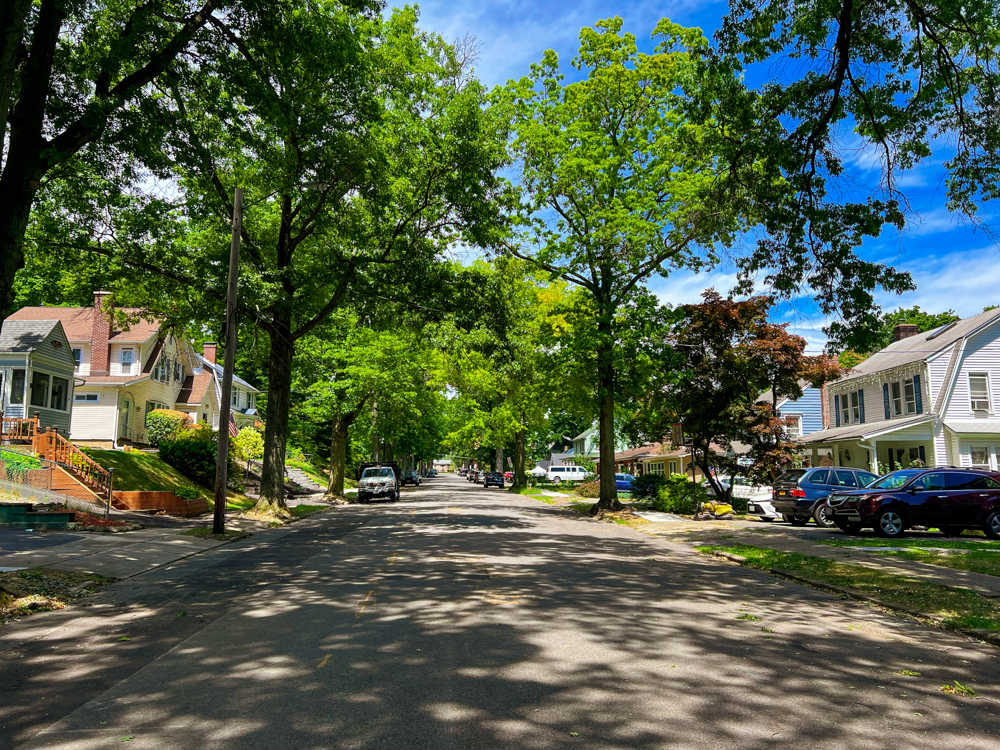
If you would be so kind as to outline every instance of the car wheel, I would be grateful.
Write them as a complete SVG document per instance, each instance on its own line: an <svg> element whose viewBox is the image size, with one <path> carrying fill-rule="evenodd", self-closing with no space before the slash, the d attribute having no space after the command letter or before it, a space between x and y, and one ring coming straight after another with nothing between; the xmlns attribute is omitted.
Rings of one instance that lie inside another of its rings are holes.
<svg viewBox="0 0 1000 750"><path fill-rule="evenodd" d="M992 539L1000 539L1000 511L994 511L988 515L984 523L983 529L986 536Z"/></svg>
<svg viewBox="0 0 1000 750"><path fill-rule="evenodd" d="M824 503L817 505L813 515L814 520L819 527L830 529L835 527L835 524L833 520L833 510L828 504Z"/></svg>
<svg viewBox="0 0 1000 750"><path fill-rule="evenodd" d="M939 531L944 535L950 537L955 537L960 535L964 532L965 528L960 526L942 526L944 527L939 527Z"/></svg>
<svg viewBox="0 0 1000 750"><path fill-rule="evenodd" d="M794 526L798 527L802 527L806 525L809 521L809 517L789 516L789 523Z"/></svg>
<svg viewBox="0 0 1000 750"><path fill-rule="evenodd" d="M898 538L902 536L905 530L905 526L902 515L895 509L890 508L881 511L876 515L874 523L874 529L877 536L884 538Z"/></svg>
<svg viewBox="0 0 1000 750"><path fill-rule="evenodd" d="M835 524L844 533L850 535L856 535L862 530L862 524L858 522L842 521Z"/></svg>

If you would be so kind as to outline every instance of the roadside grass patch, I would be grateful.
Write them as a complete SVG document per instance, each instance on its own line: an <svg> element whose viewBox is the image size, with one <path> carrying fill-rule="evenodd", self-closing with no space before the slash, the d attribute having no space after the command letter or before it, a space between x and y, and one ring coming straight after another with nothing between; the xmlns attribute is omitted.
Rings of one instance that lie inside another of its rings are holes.
<svg viewBox="0 0 1000 750"><path fill-rule="evenodd" d="M114 489L120 491L171 491L179 489L189 490L206 499L210 509L214 507L214 488L208 488L200 485L186 477L161 459L157 453L141 451L118 451L84 447L83 452L104 468L114 468ZM227 508L241 510L254 506L254 501L242 494L227 489Z"/></svg>
<svg viewBox="0 0 1000 750"><path fill-rule="evenodd" d="M768 571L774 568L783 569L831 585L850 589L902 608L923 612L939 617L947 624L955 627L1000 630L1000 602L963 589L953 590L915 578L897 575L874 569L806 555L783 552L746 545L698 546L702 554L710 554L717 549L743 556L743 565Z"/></svg>
<svg viewBox="0 0 1000 750"><path fill-rule="evenodd" d="M925 551L914 547L911 552L894 551L883 553L885 555L955 569L996 576L1000 576L1000 551L996 552L977 550L961 551L957 553L941 553L929 550Z"/></svg>
<svg viewBox="0 0 1000 750"><path fill-rule="evenodd" d="M289 508L295 517L301 517L317 511L325 510L329 508L329 506L321 505L298 505Z"/></svg>
<svg viewBox="0 0 1000 750"><path fill-rule="evenodd" d="M206 539L211 539L219 541L229 541L252 536L251 533L242 531L238 529L228 529L222 534L212 534L212 527L200 527L182 532L183 535Z"/></svg>
<svg viewBox="0 0 1000 750"><path fill-rule="evenodd" d="M0 624L7 624L25 616L38 612L63 609L75 600L88 596L104 586L116 581L117 579L91 574L61 571L38 567L19 571L0 573Z"/></svg>
<svg viewBox="0 0 1000 750"><path fill-rule="evenodd" d="M871 537L822 539L817 541L822 544L839 547L905 547L910 548L933 547L956 549L995 549L1000 550L1000 542L990 541L983 536L978 538L963 536L960 540L950 537L941 537L937 538L927 537L918 538L886 539Z"/></svg>

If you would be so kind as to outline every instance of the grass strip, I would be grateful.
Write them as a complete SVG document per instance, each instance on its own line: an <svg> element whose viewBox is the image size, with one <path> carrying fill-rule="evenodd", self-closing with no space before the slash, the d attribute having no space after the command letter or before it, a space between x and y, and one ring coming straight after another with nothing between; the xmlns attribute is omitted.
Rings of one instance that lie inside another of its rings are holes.
<svg viewBox="0 0 1000 750"><path fill-rule="evenodd" d="M698 546L699 552L711 554L718 550L743 557L742 565L769 571L780 569L832 586L848 589L906 611L926 613L949 627L1000 631L1000 603L964 589L949 589L914 577L902 576L838 561L744 545Z"/></svg>
<svg viewBox="0 0 1000 750"><path fill-rule="evenodd" d="M212 527L200 527L182 532L181 534L198 538L209 539L220 541L229 541L252 536L251 533L242 531L238 529L228 529L222 534L212 534Z"/></svg>
<svg viewBox="0 0 1000 750"><path fill-rule="evenodd" d="M1000 542L988 540L984 537L976 538L972 537L957 540L949 537L929 538L884 539L869 537L853 537L816 540L823 544L838 547L906 547L911 548L934 547L954 549L1000 549Z"/></svg>
<svg viewBox="0 0 1000 750"><path fill-rule="evenodd" d="M1000 552L993 552L973 549L951 553L941 553L931 550L923 550L918 547L904 552L896 551L881 553L885 555L954 569L996 576L1000 576Z"/></svg>
<svg viewBox="0 0 1000 750"><path fill-rule="evenodd" d="M329 509L330 506L322 505L298 505L288 508L296 518L301 517L316 512Z"/></svg>

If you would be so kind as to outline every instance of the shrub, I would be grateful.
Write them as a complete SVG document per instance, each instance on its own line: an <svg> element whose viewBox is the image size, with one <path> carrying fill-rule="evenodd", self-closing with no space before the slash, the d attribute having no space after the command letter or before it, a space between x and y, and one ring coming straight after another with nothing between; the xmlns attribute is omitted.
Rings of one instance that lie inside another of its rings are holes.
<svg viewBox="0 0 1000 750"><path fill-rule="evenodd" d="M658 511L682 514L692 514L696 512L700 503L708 499L707 493L702 485L690 481L685 475L676 474L665 477L661 477L662 481L658 489L654 504Z"/></svg>
<svg viewBox="0 0 1000 750"><path fill-rule="evenodd" d="M146 418L146 424L147 436L150 444L156 446L163 442L175 440L181 431L193 422L191 416L182 412L166 409L158 409L149 413Z"/></svg>
<svg viewBox="0 0 1000 750"><path fill-rule="evenodd" d="M192 500L201 497L201 493L190 487L178 487L173 490L175 495L183 499Z"/></svg>
<svg viewBox="0 0 1000 750"><path fill-rule="evenodd" d="M582 497L589 498L600 498L600 483L597 481L591 481L589 482L581 482L576 488L575 492Z"/></svg>
<svg viewBox="0 0 1000 750"><path fill-rule="evenodd" d="M255 460L260 460L264 454L264 442L263 437L259 431L252 427L244 427L239 432L235 440L243 455L246 459Z"/></svg>
<svg viewBox="0 0 1000 750"><path fill-rule="evenodd" d="M213 431L205 426L201 425L182 431L175 440L161 443L159 447L159 456L167 463L175 468L184 476L205 487L214 487L217 449L217 437ZM233 441L229 443L229 464L227 482L227 488L239 491L243 489L242 473L241 468L235 460L238 450Z"/></svg>
<svg viewBox="0 0 1000 750"><path fill-rule="evenodd" d="M632 491L632 498L636 500L649 501L656 500L660 487L666 482L666 477L662 475L650 474L645 474L635 478Z"/></svg>

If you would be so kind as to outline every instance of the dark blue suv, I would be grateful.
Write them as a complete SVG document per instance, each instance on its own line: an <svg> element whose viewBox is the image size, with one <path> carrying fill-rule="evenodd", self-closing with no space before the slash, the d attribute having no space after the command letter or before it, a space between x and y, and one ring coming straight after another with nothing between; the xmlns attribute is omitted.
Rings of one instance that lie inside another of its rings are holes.
<svg viewBox="0 0 1000 750"><path fill-rule="evenodd" d="M778 478L772 486L772 504L776 512L793 525L804 526L812 517L822 528L831 528L835 526L830 509L825 500L833 491L858 489L864 487L877 479L876 475L864 470L846 467L822 467L809 469L795 469L787 471Z"/></svg>

